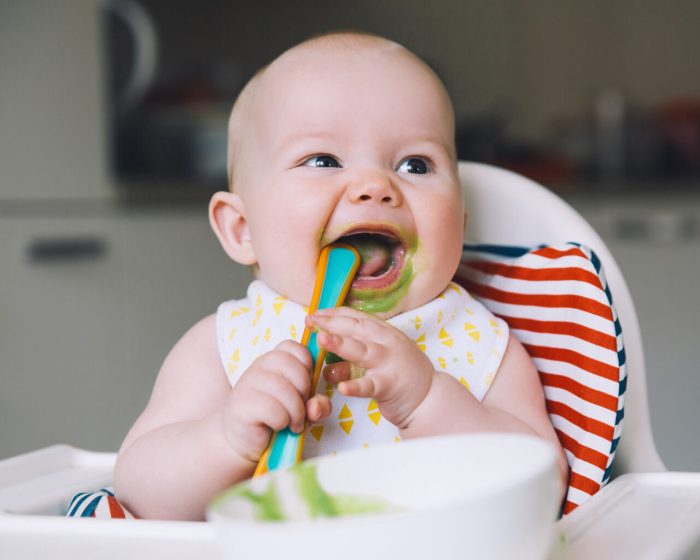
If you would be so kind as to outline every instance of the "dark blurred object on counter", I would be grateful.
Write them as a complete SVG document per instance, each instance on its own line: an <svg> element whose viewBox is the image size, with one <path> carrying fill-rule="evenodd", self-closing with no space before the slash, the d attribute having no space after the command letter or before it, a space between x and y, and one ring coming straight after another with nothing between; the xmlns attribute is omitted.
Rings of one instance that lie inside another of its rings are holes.
<svg viewBox="0 0 700 560"><path fill-rule="evenodd" d="M503 117L493 115L486 118L460 122L456 130L456 144L458 159L487 163L508 169L556 189L573 182L578 178L578 170L574 161L560 150L550 145L539 145L518 140L508 135Z"/></svg>
<svg viewBox="0 0 700 560"><path fill-rule="evenodd" d="M226 168L227 122L230 107L243 81L236 63L217 57L180 69L177 75L156 71L160 49L158 29L149 12L140 4L132 0L105 0L104 23L107 33L108 85L112 131L112 170L119 183L142 185L150 183L174 182L207 187L223 188L227 185Z"/></svg>
<svg viewBox="0 0 700 560"><path fill-rule="evenodd" d="M677 98L668 101L659 106L656 112L661 148L661 167L663 175L672 178L679 178L696 177L700 175L700 99L694 98Z"/></svg>
<svg viewBox="0 0 700 560"><path fill-rule="evenodd" d="M675 98L650 108L629 103L619 91L608 89L596 96L588 116L562 118L550 123L538 142L519 139L508 133L508 124L503 116L495 115L458 122L456 137L458 158L492 164L517 172L558 191L582 188L617 189L654 187L662 184L666 188L700 188L700 98Z"/></svg>

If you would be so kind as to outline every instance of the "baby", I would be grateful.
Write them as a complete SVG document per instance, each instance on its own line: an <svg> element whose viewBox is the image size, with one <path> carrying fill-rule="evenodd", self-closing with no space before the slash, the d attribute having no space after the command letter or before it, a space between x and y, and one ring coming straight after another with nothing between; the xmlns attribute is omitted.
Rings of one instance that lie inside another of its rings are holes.
<svg viewBox="0 0 700 560"><path fill-rule="evenodd" d="M308 427L304 457L430 435L473 432L515 432L539 435L557 447L562 480L566 479L567 463L546 412L542 387L531 359L503 323L451 281L460 260L466 217L456 163L453 108L443 84L424 62L399 45L379 37L357 33L336 33L310 39L282 54L248 83L232 109L229 134L230 192L215 193L210 204L210 222L225 252L236 262L253 267L256 278L244 299L225 303L183 336L164 361L148 405L121 446L115 471L116 494L135 515L148 518L202 519L208 501L220 490L251 476L274 431L288 427L298 433ZM363 261L344 307L307 315L320 249L338 239L357 247ZM310 354L299 342L304 327L318 329L318 343L342 360L326 367L317 393L310 396Z"/></svg>

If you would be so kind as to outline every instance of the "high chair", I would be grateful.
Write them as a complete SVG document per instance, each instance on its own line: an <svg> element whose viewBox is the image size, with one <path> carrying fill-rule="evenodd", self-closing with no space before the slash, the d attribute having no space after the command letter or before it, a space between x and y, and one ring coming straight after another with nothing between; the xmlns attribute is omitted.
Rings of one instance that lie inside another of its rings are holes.
<svg viewBox="0 0 700 560"><path fill-rule="evenodd" d="M624 279L603 241L581 216L556 195L524 177L491 166L463 162L458 165L469 214L467 239L492 244L529 246L574 241L592 248L602 261L622 329L626 349L628 382L625 399L624 430L613 464L613 480L574 511L557 522L557 538L551 549L550 560L606 557L663 559L700 557L700 473L668 473L657 452L652 435L647 403L644 356L636 312ZM85 520L60 518L74 493L110 485L115 454L84 451L65 446L54 446L0 462L0 558L33 558L45 553L54 558L69 558L99 546L99 557L144 556L178 558L216 558L217 552L208 523L144 521L129 522L95 519Z"/></svg>
<svg viewBox="0 0 700 560"><path fill-rule="evenodd" d="M573 241L584 244L593 249L602 262L622 329L627 360L627 388L625 398L623 431L613 464L613 480L581 506L558 522L562 542L552 550L552 558L580 559L597 558L700 558L700 473L673 473L667 471L654 445L647 400L645 364L640 330L635 308L625 281L614 259L598 234L572 207L545 188L519 175L487 165L461 162L459 168L468 211L468 238L490 243L509 245L536 245Z"/></svg>

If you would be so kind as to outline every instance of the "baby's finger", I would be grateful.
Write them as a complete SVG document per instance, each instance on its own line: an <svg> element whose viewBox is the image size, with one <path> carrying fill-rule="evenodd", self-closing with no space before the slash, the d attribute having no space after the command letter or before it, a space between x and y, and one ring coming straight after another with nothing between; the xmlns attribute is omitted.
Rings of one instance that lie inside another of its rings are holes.
<svg viewBox="0 0 700 560"><path fill-rule="evenodd" d="M310 391L311 381L310 370L296 358L283 350L277 349L266 354L260 359L260 363L265 371L273 372L287 379L297 390L301 396L306 399Z"/></svg>
<svg viewBox="0 0 700 560"><path fill-rule="evenodd" d="M313 315L339 317L341 316L383 325L386 322L368 313L345 306L334 308L326 308L318 310Z"/></svg>
<svg viewBox="0 0 700 560"><path fill-rule="evenodd" d="M386 323L364 315L357 316L353 316L342 314L330 314L324 312L330 310L323 310L323 313L319 312L315 314L307 316L306 321L307 326L341 335L347 335L362 339L381 341L385 340L390 333L387 329L392 328Z"/></svg>
<svg viewBox="0 0 700 560"><path fill-rule="evenodd" d="M293 340L284 340L276 346L275 350L280 350L288 353L292 355L308 369L310 370L313 366L313 362L310 354L308 348Z"/></svg>
<svg viewBox="0 0 700 560"><path fill-rule="evenodd" d="M333 334L326 331L320 331L317 335L317 342L323 348L341 357L347 361L356 363L366 368L373 367L381 355L381 352L377 344L363 341L352 336Z"/></svg>
<svg viewBox="0 0 700 560"><path fill-rule="evenodd" d="M292 431L299 433L303 430L306 414L306 408L304 402L296 388L289 380L282 376L275 373L270 372L265 378L263 383L255 388L260 392L268 395L275 399L286 409L289 419L288 425Z"/></svg>
<svg viewBox="0 0 700 560"><path fill-rule="evenodd" d="M290 416L286 407L276 398L266 393L257 391L254 394L255 412L251 413L257 415L253 420L266 426L275 431L279 431L290 425Z"/></svg>
<svg viewBox="0 0 700 560"><path fill-rule="evenodd" d="M325 394L317 394L307 401L306 405L307 417L310 421L315 422L324 420L329 416L332 410L331 400Z"/></svg>
<svg viewBox="0 0 700 560"><path fill-rule="evenodd" d="M345 381L338 384L338 389L343 395L357 397L370 398L374 398L379 401L385 401L391 399L390 390L391 388L386 380L380 376L371 376L369 375L361 378Z"/></svg>

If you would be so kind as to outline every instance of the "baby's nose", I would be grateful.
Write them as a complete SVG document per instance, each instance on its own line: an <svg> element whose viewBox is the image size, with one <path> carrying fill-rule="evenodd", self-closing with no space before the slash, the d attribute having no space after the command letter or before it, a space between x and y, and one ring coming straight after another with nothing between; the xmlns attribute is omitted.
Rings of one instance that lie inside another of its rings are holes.
<svg viewBox="0 0 700 560"><path fill-rule="evenodd" d="M401 193L388 176L381 173L366 173L357 177L348 188L347 194L351 202L356 203L378 203L393 207L400 205L402 201Z"/></svg>

